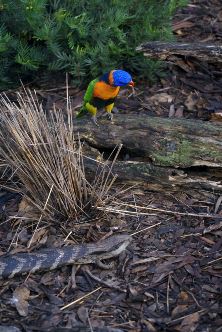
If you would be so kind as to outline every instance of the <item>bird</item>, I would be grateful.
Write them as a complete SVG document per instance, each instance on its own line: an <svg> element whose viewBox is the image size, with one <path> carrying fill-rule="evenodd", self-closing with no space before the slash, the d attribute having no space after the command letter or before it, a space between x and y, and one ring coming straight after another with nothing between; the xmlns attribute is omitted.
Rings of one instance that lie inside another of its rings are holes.
<svg viewBox="0 0 222 332"><path fill-rule="evenodd" d="M83 99L83 105L76 117L79 118L88 112L91 114L91 118L94 123L98 126L97 117L97 111L104 108L107 113L110 120L113 121L113 116L112 111L114 106L114 102L122 86L127 86L134 87L134 83L130 74L123 70L112 70L91 81L88 86Z"/></svg>

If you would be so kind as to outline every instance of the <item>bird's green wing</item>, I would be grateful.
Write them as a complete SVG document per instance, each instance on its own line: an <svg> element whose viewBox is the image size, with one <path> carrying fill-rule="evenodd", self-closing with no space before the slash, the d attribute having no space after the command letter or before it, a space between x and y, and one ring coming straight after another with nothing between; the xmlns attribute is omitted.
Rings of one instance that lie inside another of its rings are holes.
<svg viewBox="0 0 222 332"><path fill-rule="evenodd" d="M93 80L89 83L89 84L85 93L83 100L84 102L82 107L78 113L77 114L76 118L80 118L85 115L88 111L86 110L85 105L86 103L91 101L93 97L93 93L95 84L100 80L97 78Z"/></svg>
<svg viewBox="0 0 222 332"><path fill-rule="evenodd" d="M90 102L93 97L93 93L95 84L100 80L97 78L93 80L89 83L89 84L85 93L84 98L84 104L87 104L85 103Z"/></svg>

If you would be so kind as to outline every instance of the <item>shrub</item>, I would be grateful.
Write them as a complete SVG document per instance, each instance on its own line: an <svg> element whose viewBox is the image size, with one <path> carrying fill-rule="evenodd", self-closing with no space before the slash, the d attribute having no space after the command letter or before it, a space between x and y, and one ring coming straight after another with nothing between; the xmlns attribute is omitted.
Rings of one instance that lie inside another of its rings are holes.
<svg viewBox="0 0 222 332"><path fill-rule="evenodd" d="M187 0L109 0L105 1L97 0L82 0L78 1L68 0L0 0L0 14L1 18L0 33L0 74L1 88L12 86L21 79L23 80L44 77L59 72L68 72L72 75L73 83L78 84L86 83L90 79L95 77L105 71L115 68L124 68L143 78L152 78L159 67L159 63L144 58L142 54L136 53L135 48L142 42L149 40L160 40L172 38L171 25L171 17L178 7L186 4Z"/></svg>
<svg viewBox="0 0 222 332"><path fill-rule="evenodd" d="M113 162L109 164L105 162L94 161L96 177L86 177L85 166L86 157L83 152L82 145L78 139L78 134L74 133L72 117L72 112L68 107L67 112L55 109L46 114L39 103L35 99L35 95L26 90L24 95L18 95L18 99L14 102L10 101L6 96L0 96L0 153L1 159L11 172L16 176L16 180L9 186L12 190L22 193L28 202L37 209L38 212L42 214L42 219L48 221L55 221L59 222L70 221L77 224L91 219L96 215L97 217L103 215L101 207L106 206L111 202L117 201L117 193L113 199L110 190L116 178L112 173ZM121 147L115 152L117 157ZM100 205L100 210L96 209Z"/></svg>

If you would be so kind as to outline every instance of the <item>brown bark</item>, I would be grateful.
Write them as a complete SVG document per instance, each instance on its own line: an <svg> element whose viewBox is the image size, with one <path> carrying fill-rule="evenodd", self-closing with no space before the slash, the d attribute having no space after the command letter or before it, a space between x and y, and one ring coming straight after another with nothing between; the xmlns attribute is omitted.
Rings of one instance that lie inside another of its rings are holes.
<svg viewBox="0 0 222 332"><path fill-rule="evenodd" d="M156 58L163 60L171 60L171 58L175 56L179 56L192 57L197 58L203 61L212 62L222 62L222 45L217 45L201 43L190 43L168 42L164 42L156 41L154 42L148 42L141 45L137 47L137 51L143 51L144 55L149 57Z"/></svg>
<svg viewBox="0 0 222 332"><path fill-rule="evenodd" d="M135 160L135 156L139 160L152 163L153 166L160 166L176 168L186 168L194 166L222 167L222 125L196 120L174 119L133 115L125 115L115 115L113 124L107 120L99 120L100 126L96 126L88 119L76 120L75 130L80 133L80 138L85 141L91 146L103 151L111 151L116 145L123 144L122 150L124 154L128 154L130 160Z"/></svg>
<svg viewBox="0 0 222 332"><path fill-rule="evenodd" d="M97 165L93 159L101 158L99 151L109 153L114 149L116 145L122 144L123 155L121 156L123 160L118 159L112 169L112 173L117 174L119 180L124 183L142 185L148 189L157 191L186 189L211 190L222 192L222 126L206 122L143 116L130 115L119 115L115 116L113 124L106 120L99 120L100 126L96 126L88 119L76 121L75 129L79 132L81 140L86 142L91 148L84 151L85 155L92 156L92 159L85 158L85 166L89 174L94 176ZM124 156L127 156L129 160L124 160ZM112 162L107 162L109 168ZM197 168L193 166L207 166Z"/></svg>
<svg viewBox="0 0 222 332"><path fill-rule="evenodd" d="M197 172L193 171L176 169L168 167L163 167L155 166L148 162L126 161L116 161L112 169L112 173L118 176L116 180L129 185L137 185L145 187L147 189L157 191L165 191L166 189L172 191L183 190L187 189L190 190L194 189L203 190L207 190L221 192L222 190L222 170L218 169L213 170L211 169ZM91 159L86 158L84 163L88 174L90 173L93 178L98 166L96 162ZM112 162L106 162L107 172L110 168Z"/></svg>

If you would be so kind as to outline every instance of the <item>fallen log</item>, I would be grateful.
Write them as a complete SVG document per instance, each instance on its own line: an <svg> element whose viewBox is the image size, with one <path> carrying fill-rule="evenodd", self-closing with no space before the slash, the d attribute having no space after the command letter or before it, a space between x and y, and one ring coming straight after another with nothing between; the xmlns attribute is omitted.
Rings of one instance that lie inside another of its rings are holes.
<svg viewBox="0 0 222 332"><path fill-rule="evenodd" d="M182 56L187 57L192 57L197 58L202 61L213 62L222 62L222 45L217 45L202 43L191 43L169 42L165 42L155 41L153 42L148 42L141 45L136 48L137 51L143 52L145 56L151 57L153 58L157 58L161 60L171 60L172 57Z"/></svg>
<svg viewBox="0 0 222 332"><path fill-rule="evenodd" d="M222 170L217 170L213 171L212 169L196 172L189 172L189 170L183 170L166 167L159 167L147 162L129 161L116 161L112 169L112 174L117 176L117 182L119 182L131 185L141 186L149 190L156 191L164 191L167 189L168 191L189 190L197 190L215 192L222 192ZM98 164L96 160L85 158L84 163L87 173L92 178L96 175ZM107 174L111 168L112 162L110 161L104 161L104 164L107 169Z"/></svg>
<svg viewBox="0 0 222 332"><path fill-rule="evenodd" d="M99 120L100 126L98 127L91 123L90 119L84 119L75 123L75 130L79 132L81 140L87 142L84 154L93 158L85 158L84 163L89 175L95 176L98 164L95 160L100 160L104 163L101 152L108 154L118 145L122 144L122 156L117 160L112 168L112 174L116 174L119 180L130 185L141 185L150 190L158 191L171 190L169 191L186 190L195 190L221 192L222 188L222 126L207 122L176 119L168 119L164 118L132 115L116 115L113 124L106 120ZM112 164L112 160L105 163L108 172Z"/></svg>
<svg viewBox="0 0 222 332"><path fill-rule="evenodd" d="M196 166L202 166L222 168L222 126L219 124L215 124L198 120L174 119L156 117L152 117L141 115L129 115L121 114L115 116L113 123L107 120L99 119L100 127L95 126L89 119L75 120L75 129L80 135L81 140L86 142L92 147L94 147L100 151L111 151L117 145L122 144L122 150L124 154L129 156L128 160L139 160L144 162L148 162L155 166L178 168L186 168Z"/></svg>

